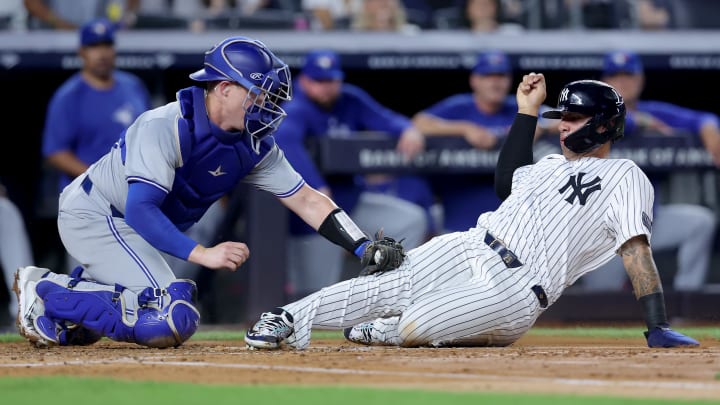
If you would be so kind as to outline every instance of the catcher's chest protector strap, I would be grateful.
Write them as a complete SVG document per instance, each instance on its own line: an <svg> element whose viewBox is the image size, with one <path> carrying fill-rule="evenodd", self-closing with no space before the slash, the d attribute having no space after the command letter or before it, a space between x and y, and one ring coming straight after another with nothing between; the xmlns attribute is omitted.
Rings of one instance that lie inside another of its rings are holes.
<svg viewBox="0 0 720 405"><path fill-rule="evenodd" d="M318 233L333 243L342 247L348 251L355 254L356 249L365 242L369 240L366 236L345 212L340 208L335 208L325 219L319 228Z"/></svg>

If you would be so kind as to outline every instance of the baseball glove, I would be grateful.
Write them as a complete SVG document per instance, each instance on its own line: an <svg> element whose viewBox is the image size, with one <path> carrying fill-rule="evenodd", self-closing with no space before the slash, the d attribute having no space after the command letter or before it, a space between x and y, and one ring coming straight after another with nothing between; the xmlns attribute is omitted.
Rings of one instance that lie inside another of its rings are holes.
<svg viewBox="0 0 720 405"><path fill-rule="evenodd" d="M404 249L402 245L403 240L397 241L391 237L383 236L383 231L381 230L375 234L375 240L368 243L361 258L361 264L363 268L360 273L361 276L383 273L387 271L393 270L399 267L403 261L405 257Z"/></svg>

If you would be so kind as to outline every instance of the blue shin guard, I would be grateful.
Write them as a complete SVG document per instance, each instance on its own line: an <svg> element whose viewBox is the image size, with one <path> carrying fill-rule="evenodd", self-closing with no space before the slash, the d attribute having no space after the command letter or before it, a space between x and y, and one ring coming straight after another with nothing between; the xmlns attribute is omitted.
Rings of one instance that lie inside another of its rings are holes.
<svg viewBox="0 0 720 405"><path fill-rule="evenodd" d="M195 283L189 280L179 280L172 283L165 289L152 289L156 296L170 295L170 302L160 309L149 306L142 306L137 311L137 320L130 322L126 316L126 306L122 292L124 288L116 284L113 292L111 287L99 284L97 289L79 288L73 285L70 289L51 280L43 280L36 285L37 294L45 303L45 315L62 325L63 321L82 326L90 331L93 336L105 336L115 341L134 342L145 346L162 348L178 346L191 337L197 329L200 315L194 305L193 299L196 291ZM149 303L147 299L141 299L141 305Z"/></svg>
<svg viewBox="0 0 720 405"><path fill-rule="evenodd" d="M125 306L121 287L116 287L114 292L102 290L71 289L46 279L36 285L36 291L38 295L45 303L45 316L52 318L57 323L70 322L86 328L95 333L117 341L134 342L133 324L127 322L124 316Z"/></svg>

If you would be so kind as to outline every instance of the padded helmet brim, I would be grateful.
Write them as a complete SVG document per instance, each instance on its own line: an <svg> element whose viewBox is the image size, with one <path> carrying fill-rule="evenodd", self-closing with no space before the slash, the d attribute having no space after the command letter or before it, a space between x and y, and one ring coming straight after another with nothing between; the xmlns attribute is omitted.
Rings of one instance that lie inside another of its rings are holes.
<svg viewBox="0 0 720 405"><path fill-rule="evenodd" d="M540 115L544 118L555 119L561 119L563 111L559 110L552 110L544 112Z"/></svg>
<svg viewBox="0 0 720 405"><path fill-rule="evenodd" d="M224 80L228 80L228 78L224 76L207 70L204 68L190 74L189 76L192 80L199 81L207 81Z"/></svg>

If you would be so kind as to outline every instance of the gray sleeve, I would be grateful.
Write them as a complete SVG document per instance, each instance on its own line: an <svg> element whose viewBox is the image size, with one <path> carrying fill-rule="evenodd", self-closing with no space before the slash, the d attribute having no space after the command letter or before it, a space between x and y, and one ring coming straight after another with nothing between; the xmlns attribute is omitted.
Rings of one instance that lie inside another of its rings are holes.
<svg viewBox="0 0 720 405"><path fill-rule="evenodd" d="M176 168L182 165L181 157L175 119L166 117L145 117L148 119L140 119L127 130L126 137L126 156L125 163L127 179L139 179L163 188L167 191L172 188Z"/></svg>
<svg viewBox="0 0 720 405"><path fill-rule="evenodd" d="M268 153L243 180L243 182L254 185L258 189L270 192L279 198L289 197L299 190L306 183L301 176L291 165L285 157L281 149L276 144Z"/></svg>

